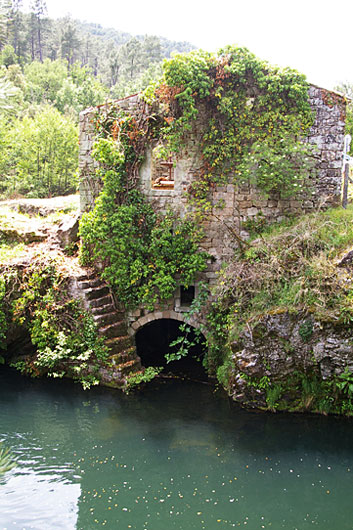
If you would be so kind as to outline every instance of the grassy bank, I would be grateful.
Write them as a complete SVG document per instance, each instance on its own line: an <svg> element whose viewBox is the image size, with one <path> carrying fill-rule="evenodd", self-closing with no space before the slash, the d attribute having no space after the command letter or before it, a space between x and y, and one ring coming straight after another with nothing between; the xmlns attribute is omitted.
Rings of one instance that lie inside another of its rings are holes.
<svg viewBox="0 0 353 530"><path fill-rule="evenodd" d="M353 410L353 251L353 205L346 209L336 208L305 216L295 220L265 228L263 232L254 236L245 252L239 253L222 270L214 295L217 300L213 308L214 315L222 315L223 329L213 328L213 334L223 345L224 357L218 364L218 380L231 392L240 392L239 388L243 387L253 405L271 409L318 410L325 412L347 412L351 414Z"/></svg>

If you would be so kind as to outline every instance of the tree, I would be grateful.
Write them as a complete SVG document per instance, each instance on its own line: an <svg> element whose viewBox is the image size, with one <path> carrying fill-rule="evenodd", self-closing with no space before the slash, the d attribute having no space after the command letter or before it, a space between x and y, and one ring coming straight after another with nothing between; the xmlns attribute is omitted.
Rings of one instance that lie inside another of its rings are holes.
<svg viewBox="0 0 353 530"><path fill-rule="evenodd" d="M7 41L8 37L9 21L9 15L10 5L8 1L9 0L1 0L0 5L0 49L4 46Z"/></svg>
<svg viewBox="0 0 353 530"><path fill-rule="evenodd" d="M142 45L140 41L135 37L129 40L126 44L121 47L121 55L124 69L126 73L130 80L134 78L139 72L141 67L142 61Z"/></svg>
<svg viewBox="0 0 353 530"><path fill-rule="evenodd" d="M0 78L0 111L2 114L6 114L14 112L16 104L16 100L19 96L20 90L16 87L9 81Z"/></svg>
<svg viewBox="0 0 353 530"><path fill-rule="evenodd" d="M10 15L12 23L12 43L14 50L15 54L19 57L23 56L24 49L24 44L22 36L23 28L24 27L23 22L23 15L21 11L22 5L22 0L12 0L11 5Z"/></svg>
<svg viewBox="0 0 353 530"><path fill-rule="evenodd" d="M8 67L17 63L18 59L15 53L13 46L12 46L8 44L6 45L5 45L1 52L1 62L4 66Z"/></svg>
<svg viewBox="0 0 353 530"><path fill-rule="evenodd" d="M109 83L110 87L114 86L118 81L120 68L121 68L121 58L118 50L117 49L113 49L110 54L109 57L109 70L110 74L109 79Z"/></svg>
<svg viewBox="0 0 353 530"><path fill-rule="evenodd" d="M152 63L156 63L161 61L162 57L161 45L159 37L153 36L149 36L145 35L143 43L144 57L144 62L146 66Z"/></svg>
<svg viewBox="0 0 353 530"><path fill-rule="evenodd" d="M65 26L63 27L61 39L61 57L68 62L69 68L78 59L79 55L81 42L78 36L77 30L72 20L68 16L65 20Z"/></svg>
<svg viewBox="0 0 353 530"><path fill-rule="evenodd" d="M31 34L31 44L32 60L35 60L38 52L38 57L41 63L43 60L43 44L42 40L43 26L43 19L47 12L47 8L45 0L32 0L30 7L31 9L31 24L30 28Z"/></svg>
<svg viewBox="0 0 353 530"><path fill-rule="evenodd" d="M107 91L105 87L97 80L92 77L87 77L78 90L77 101L81 110L92 106L96 106L103 103L107 95Z"/></svg>
<svg viewBox="0 0 353 530"><path fill-rule="evenodd" d="M26 65L24 71L27 82L26 98L29 102L44 103L48 102L53 103L56 101L57 94L62 87L65 79L67 79L68 75L67 65L65 61L60 60L52 61L46 58L43 62L35 61L30 64Z"/></svg>
<svg viewBox="0 0 353 530"><path fill-rule="evenodd" d="M54 108L47 106L33 117L26 116L23 120L17 119L7 131L4 141L0 147L0 170L5 176L7 195L22 194L33 197L49 197L55 195L75 192L77 184L78 130L72 119L64 117Z"/></svg>

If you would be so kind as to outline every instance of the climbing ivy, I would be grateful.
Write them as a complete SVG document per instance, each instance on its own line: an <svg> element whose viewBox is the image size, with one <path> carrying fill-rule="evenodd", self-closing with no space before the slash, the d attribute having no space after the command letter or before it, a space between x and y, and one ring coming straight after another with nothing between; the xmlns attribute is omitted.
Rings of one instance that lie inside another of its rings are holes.
<svg viewBox="0 0 353 530"><path fill-rule="evenodd" d="M43 375L54 377L62 377L67 375L78 381L86 388L99 382L98 367L108 359L108 349L104 346L103 339L98 336L95 324L91 315L84 311L79 301L69 297L63 276L59 272L55 263L49 264L35 263L30 267L18 273L16 278L12 272L12 290L4 293L8 310L9 325L21 326L27 329L32 343L36 348L36 352L32 355L27 355L12 362L12 366L24 373L35 377Z"/></svg>
<svg viewBox="0 0 353 530"><path fill-rule="evenodd" d="M205 269L207 255L198 250L202 235L198 221L203 221L210 208L209 191L219 184L251 182L266 194L275 191L286 197L300 190L312 165L312 153L309 145L301 142L314 120L308 98L308 86L303 75L291 70L271 66L243 48L226 47L215 54L199 51L174 56L164 63L164 73L161 80L150 85L131 112L122 110L118 105L110 104L99 109L93 119L96 138L93 155L98 164L95 177L102 189L93 211L83 215L80 230L82 240L81 259L84 264L101 264L102 275L113 287L120 301L128 308L142 305L151 310L156 302L169 300L178 284L188 287L197 273ZM178 219L170 212L163 214L156 212L137 189L139 170L147 145L158 144L158 156L180 155L189 143L190 135L195 135L201 150L201 168L188 190L189 201L195 206L184 220Z"/></svg>
<svg viewBox="0 0 353 530"><path fill-rule="evenodd" d="M111 109L103 119L100 115L96 123L98 138L92 154L99 163L96 176L104 185L93 210L83 215L80 226L80 234L82 238L81 260L84 265L98 263L104 264L101 275L114 289L120 302L128 308L144 305L151 310L158 300L165 301L172 296L178 284L188 287L193 281L196 274L206 268L207 253L199 251L199 243L202 237L202 232L191 218L180 220L170 211L164 214L156 213L140 191L136 189L138 170L147 141L153 133L153 127L149 128L148 120L138 129L135 118L115 109Z"/></svg>
<svg viewBox="0 0 353 530"><path fill-rule="evenodd" d="M198 50L186 55L177 55L164 63L164 77L157 86L146 90L145 95L147 101L157 100L164 110L164 120L160 133L164 146L163 156L173 153L179 153L187 146L188 136L197 120L200 138L202 165L199 179L193 183L190 192L199 200L203 199L212 186L226 182L231 178L236 182L251 182L266 194L276 191L285 196L293 194L300 189L312 165L312 148L300 141L313 123L313 118L308 96L308 85L304 76L289 68L281 69L259 59L246 49L228 46L213 54Z"/></svg>

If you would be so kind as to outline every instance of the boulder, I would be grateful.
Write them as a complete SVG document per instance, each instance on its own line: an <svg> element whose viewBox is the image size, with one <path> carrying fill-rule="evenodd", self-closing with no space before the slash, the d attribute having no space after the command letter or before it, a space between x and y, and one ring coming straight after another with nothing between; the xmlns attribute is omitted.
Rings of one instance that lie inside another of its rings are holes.
<svg viewBox="0 0 353 530"><path fill-rule="evenodd" d="M79 222L81 216L77 215L66 219L59 225L57 233L57 237L59 241L60 245L63 249L78 241L79 237L78 238Z"/></svg>

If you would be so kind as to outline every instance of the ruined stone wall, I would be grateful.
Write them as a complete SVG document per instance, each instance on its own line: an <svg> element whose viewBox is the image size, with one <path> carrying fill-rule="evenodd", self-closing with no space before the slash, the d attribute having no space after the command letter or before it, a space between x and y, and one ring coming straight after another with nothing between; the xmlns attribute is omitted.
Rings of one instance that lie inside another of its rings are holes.
<svg viewBox="0 0 353 530"><path fill-rule="evenodd" d="M331 205L338 204L340 199L341 185L342 154L345 124L345 101L343 97L312 85L309 90L310 102L316 117L306 141L317 146L316 162L316 174L312 176L312 188L308 194L283 200L277 195L266 198L248 184L219 186L213 190L211 199L213 207L208 220L204 225L206 236L202 245L212 257L208 264L208 269L198 279L214 283L222 263L234 254L238 244L233 232L247 238L247 233L242 227L242 222L256 218L260 215L269 221L280 220L288 213L297 214L313 211L322 202ZM174 187L160 188L156 189L152 182L152 147L148 148L140 172L140 189L158 211L162 212L170 208L180 217L184 216L188 207L186 193L191 182L197 179L198 171L201 166L196 124L196 129L191 137L187 148L174 162L173 176L174 180ZM100 187L92 176L94 169L94 162L90 156L94 135L91 122L92 108L80 114L80 161L81 183L81 210L92 208ZM139 101L138 95L118 102L120 106L127 111L136 111ZM180 297L177 293L169 308L180 312ZM135 314L131 320L140 318L141 314ZM217 206L221 201L222 207Z"/></svg>

